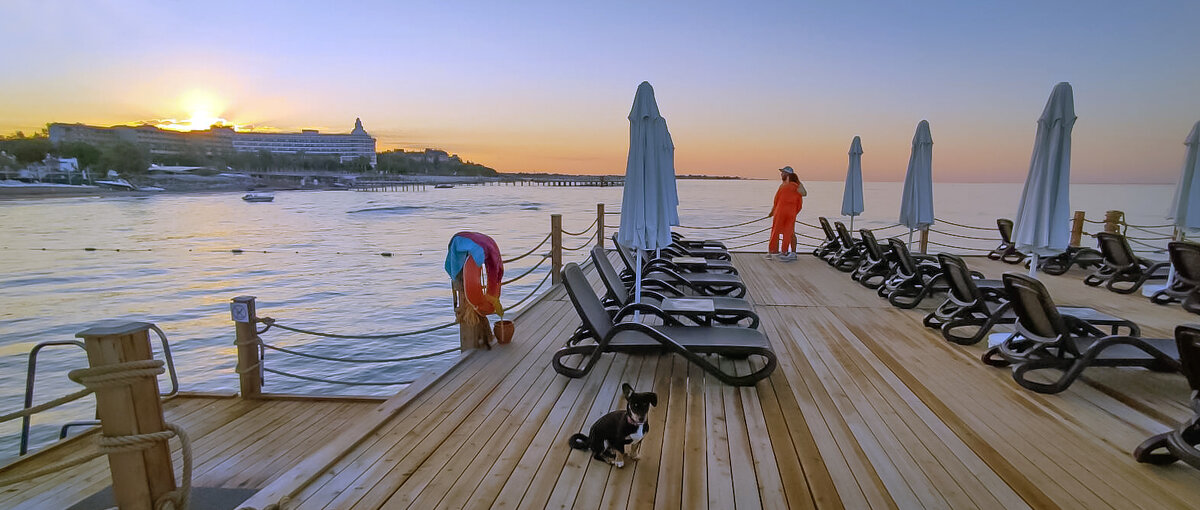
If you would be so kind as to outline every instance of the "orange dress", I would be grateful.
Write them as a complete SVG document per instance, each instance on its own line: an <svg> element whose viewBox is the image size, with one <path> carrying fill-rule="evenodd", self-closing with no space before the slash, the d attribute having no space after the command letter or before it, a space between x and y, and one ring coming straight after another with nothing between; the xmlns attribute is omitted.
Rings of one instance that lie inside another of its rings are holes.
<svg viewBox="0 0 1200 510"><path fill-rule="evenodd" d="M779 240L782 236L784 251L789 252L796 252L794 229L796 217L802 209L803 197L799 190L799 183L788 181L780 185L775 196L772 211L773 219L768 249L769 253L779 253Z"/></svg>

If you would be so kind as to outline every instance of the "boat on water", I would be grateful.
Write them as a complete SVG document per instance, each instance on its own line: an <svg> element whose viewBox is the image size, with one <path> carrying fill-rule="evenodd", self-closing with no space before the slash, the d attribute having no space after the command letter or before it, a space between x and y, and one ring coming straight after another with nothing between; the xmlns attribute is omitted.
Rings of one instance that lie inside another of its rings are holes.
<svg viewBox="0 0 1200 510"><path fill-rule="evenodd" d="M439 185L435 185L435 189L445 189L454 188L454 184L437 184Z"/></svg>
<svg viewBox="0 0 1200 510"><path fill-rule="evenodd" d="M242 200L249 202L272 202L275 197L273 193L265 192L251 192L243 195Z"/></svg>
<svg viewBox="0 0 1200 510"><path fill-rule="evenodd" d="M103 187L127 191L137 191L139 188L123 178L114 178L116 179L102 180L96 180L94 183Z"/></svg>

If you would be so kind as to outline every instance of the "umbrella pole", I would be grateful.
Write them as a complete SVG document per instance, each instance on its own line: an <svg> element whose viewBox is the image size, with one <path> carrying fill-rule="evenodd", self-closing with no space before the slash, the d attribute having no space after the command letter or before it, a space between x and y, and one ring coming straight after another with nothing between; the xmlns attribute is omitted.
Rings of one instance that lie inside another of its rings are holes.
<svg viewBox="0 0 1200 510"><path fill-rule="evenodd" d="M642 258L642 250L637 248L636 253L635 294L634 302L641 304L642 277L643 275ZM640 317L640 312L635 310L634 317L634 322L639 321Z"/></svg>
<svg viewBox="0 0 1200 510"><path fill-rule="evenodd" d="M913 234L914 230L910 228L908 235L908 242L907 244L909 249L911 250L911 246L913 242Z"/></svg>
<svg viewBox="0 0 1200 510"><path fill-rule="evenodd" d="M853 223L855 216L853 215L851 215L850 220L850 225L849 229L851 234L853 235L854 230L853 227Z"/></svg>
<svg viewBox="0 0 1200 510"><path fill-rule="evenodd" d="M1029 276L1032 278L1036 278L1036 275L1038 263L1038 255L1035 251L1031 256L1030 263Z"/></svg>

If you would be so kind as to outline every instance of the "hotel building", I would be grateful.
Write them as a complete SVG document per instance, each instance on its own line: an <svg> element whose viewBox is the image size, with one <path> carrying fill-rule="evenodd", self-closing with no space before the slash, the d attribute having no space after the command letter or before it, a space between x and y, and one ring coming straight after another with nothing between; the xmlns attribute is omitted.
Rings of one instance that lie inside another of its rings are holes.
<svg viewBox="0 0 1200 510"><path fill-rule="evenodd" d="M356 119L354 129L348 134L322 134L315 130L304 130L299 133L273 133L237 132L227 127L212 127L208 130L184 132L160 129L151 125L102 127L77 124L51 123L49 130L50 141L55 144L70 142L84 142L95 145L102 145L124 141L146 148L153 154L175 154L184 152L190 149L209 154L233 151L242 152L252 152L267 151L272 153L313 155L338 157L341 162L351 161L359 157L366 158L373 168L376 164L376 139L370 136L363 127L360 119Z"/></svg>

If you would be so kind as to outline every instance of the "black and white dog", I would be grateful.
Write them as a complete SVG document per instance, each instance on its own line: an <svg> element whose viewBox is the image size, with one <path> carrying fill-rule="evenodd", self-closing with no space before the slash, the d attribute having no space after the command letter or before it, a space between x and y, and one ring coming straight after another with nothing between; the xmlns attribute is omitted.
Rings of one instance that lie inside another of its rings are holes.
<svg viewBox="0 0 1200 510"><path fill-rule="evenodd" d="M657 406L657 395L653 392L636 393L628 383L623 383L622 392L627 402L627 409L610 412L603 416L592 425L589 436L578 432L569 438L569 443L572 448L583 450L592 450L594 459L607 462L619 468L624 466L625 446L630 445L629 459L635 460L639 459L641 442L648 430L647 417L650 406Z"/></svg>

